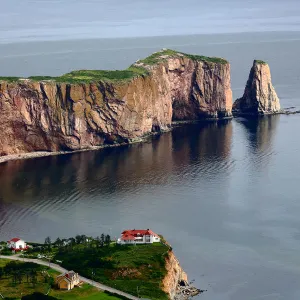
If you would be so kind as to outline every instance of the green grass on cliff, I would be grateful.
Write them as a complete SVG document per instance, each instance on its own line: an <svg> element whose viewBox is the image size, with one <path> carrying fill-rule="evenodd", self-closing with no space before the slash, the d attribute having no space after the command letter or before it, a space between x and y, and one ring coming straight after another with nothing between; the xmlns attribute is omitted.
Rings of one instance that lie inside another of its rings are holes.
<svg viewBox="0 0 300 300"><path fill-rule="evenodd" d="M169 58L170 57L175 57L184 56L194 61L198 61L214 63L226 64L229 62L224 59L215 57L211 57L196 55L187 54L182 52L175 51L170 49L164 49L164 50L157 52L154 53L146 58L139 61L137 62L142 63L148 65L153 65Z"/></svg>
<svg viewBox="0 0 300 300"><path fill-rule="evenodd" d="M94 280L118 289L133 295L155 300L168 300L167 294L162 291L162 281L167 272L165 268L165 259L168 254L169 248L163 244L158 243L144 245L128 246L112 245L108 247L94 248L96 247L84 247L81 245L76 245L71 249L62 249L56 254L55 259L62 260L62 266L68 269L77 271L83 276L91 278L92 273Z"/></svg>
<svg viewBox="0 0 300 300"><path fill-rule="evenodd" d="M135 77L142 76L147 76L148 72L145 68L141 67L134 66L130 66L127 70L115 70L111 71L107 70L83 70L73 71L69 73L57 77L45 76L33 76L26 78L34 81L52 81L62 83L81 83L103 81L120 81L129 80ZM21 79L20 77L0 77L0 81L15 82Z"/></svg>
<svg viewBox="0 0 300 300"><path fill-rule="evenodd" d="M0 77L0 83L2 81L11 82L15 82L19 80L20 79L22 78L19 77Z"/></svg>
<svg viewBox="0 0 300 300"><path fill-rule="evenodd" d="M45 76L33 76L26 78L35 81L52 81L62 83L85 83L101 81L125 81L130 80L135 77L144 76L150 75L148 69L147 71L147 66L151 66L159 63L166 60L171 57L180 57L184 56L195 61L199 61L211 63L225 64L229 62L221 58L201 56L199 55L194 55L183 53L168 49L161 50L163 51L156 52L144 59L138 61L125 70L115 70L111 71L107 70L83 70L73 71L69 73L57 77ZM23 78L17 77L0 77L0 81L12 82L16 82Z"/></svg>
<svg viewBox="0 0 300 300"><path fill-rule="evenodd" d="M254 63L259 64L267 65L267 62L260 60L254 60Z"/></svg>
<svg viewBox="0 0 300 300"><path fill-rule="evenodd" d="M53 80L57 82L61 82L74 83L99 81L103 80L106 81L119 81L132 79L134 77L140 76L147 75L147 71L144 68L132 66L125 70L116 70L112 71L106 70L80 70L71 72L58 77L40 76L33 76L28 78L35 81Z"/></svg>

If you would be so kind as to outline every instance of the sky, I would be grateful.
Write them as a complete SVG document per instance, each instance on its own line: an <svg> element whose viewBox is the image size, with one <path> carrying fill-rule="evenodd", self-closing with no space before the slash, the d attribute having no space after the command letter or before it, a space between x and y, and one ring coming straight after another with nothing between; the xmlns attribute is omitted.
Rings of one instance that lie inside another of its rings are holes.
<svg viewBox="0 0 300 300"><path fill-rule="evenodd" d="M294 0L183 0L68 0L1 0L0 21L0 43L9 43L19 41L62 40L92 38L139 37L174 35L223 33L273 31L300 31L300 0Z"/></svg>

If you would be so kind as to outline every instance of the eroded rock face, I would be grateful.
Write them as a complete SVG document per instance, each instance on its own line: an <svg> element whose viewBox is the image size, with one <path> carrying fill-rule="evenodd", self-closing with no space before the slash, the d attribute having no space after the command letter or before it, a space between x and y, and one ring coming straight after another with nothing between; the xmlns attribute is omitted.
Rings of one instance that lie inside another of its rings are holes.
<svg viewBox="0 0 300 300"><path fill-rule="evenodd" d="M176 297L178 285L181 281L186 282L188 281L187 275L183 270L180 265L177 259L172 251L170 251L166 259L166 267L167 273L164 279L163 280L163 290L169 295L170 299L174 299Z"/></svg>
<svg viewBox="0 0 300 300"><path fill-rule="evenodd" d="M188 281L187 274L183 270L180 265L178 260L172 251L170 250L166 259L166 266L165 266L167 273L162 281L163 289L169 297L169 299L176 300L187 300L203 292L203 291L192 286Z"/></svg>
<svg viewBox="0 0 300 300"><path fill-rule="evenodd" d="M265 62L259 61L254 61L245 89L244 94L242 98L236 100L233 106L233 110L239 113L246 114L257 115L272 114L280 112L280 102L271 81L271 75L269 66Z"/></svg>
<svg viewBox="0 0 300 300"><path fill-rule="evenodd" d="M232 98L230 83L230 65L226 63L218 63L195 60L183 55L168 57L156 64L144 66L150 74L138 76L126 81L103 81L73 84L55 82L50 80L37 82L32 80L23 80L15 82L0 81L0 155L4 155L37 151L57 151L87 149L105 144L134 141L154 131L161 131L169 129L173 120L192 120L209 117L220 118L231 116Z"/></svg>

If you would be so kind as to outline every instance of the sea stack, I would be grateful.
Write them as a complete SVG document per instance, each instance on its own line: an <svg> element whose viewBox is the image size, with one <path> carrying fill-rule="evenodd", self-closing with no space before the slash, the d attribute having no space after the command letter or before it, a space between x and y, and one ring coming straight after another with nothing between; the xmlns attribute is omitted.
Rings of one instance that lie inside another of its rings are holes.
<svg viewBox="0 0 300 300"><path fill-rule="evenodd" d="M271 76L270 69L267 63L263 61L258 60L254 60L244 92L243 97L238 99L234 102L233 109L235 113L254 115L258 115L275 114L280 112L280 102L275 90L272 84L271 80Z"/></svg>

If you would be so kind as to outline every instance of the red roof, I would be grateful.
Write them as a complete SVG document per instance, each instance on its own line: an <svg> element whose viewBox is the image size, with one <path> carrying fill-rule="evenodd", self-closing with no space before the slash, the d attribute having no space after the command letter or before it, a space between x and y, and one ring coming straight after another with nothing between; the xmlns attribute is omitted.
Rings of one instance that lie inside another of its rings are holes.
<svg viewBox="0 0 300 300"><path fill-rule="evenodd" d="M18 238L14 238L9 241L7 242L17 242L21 240Z"/></svg>
<svg viewBox="0 0 300 300"><path fill-rule="evenodd" d="M139 230L133 229L135 230L126 230L122 232L122 235L127 235L135 237L147 235L151 235L159 237L158 236L158 235L151 230L150 229L144 230ZM122 238L123 240L123 237Z"/></svg>
<svg viewBox="0 0 300 300"><path fill-rule="evenodd" d="M133 240L134 242L135 238L133 235L127 234L123 234L121 238L121 240L128 241L129 240Z"/></svg>

